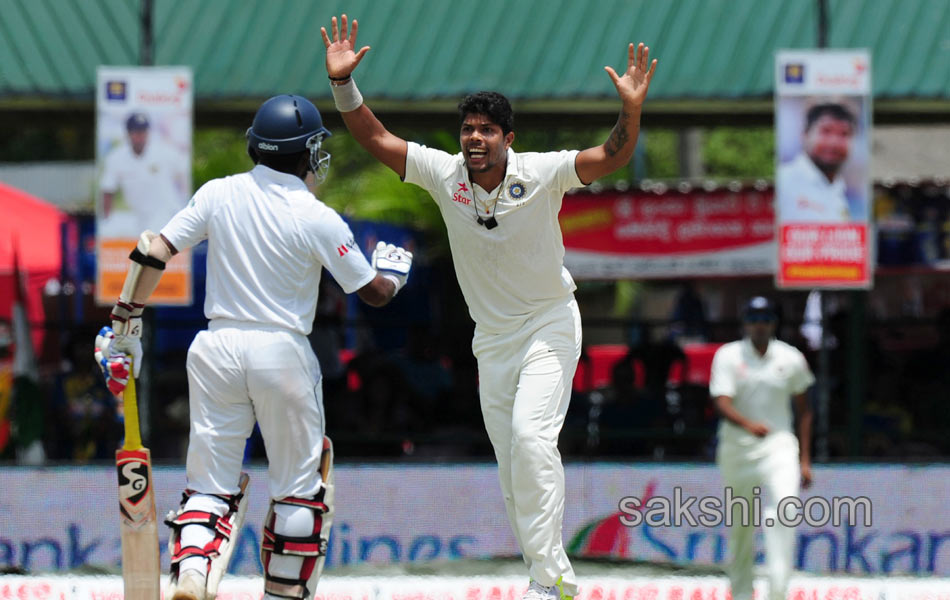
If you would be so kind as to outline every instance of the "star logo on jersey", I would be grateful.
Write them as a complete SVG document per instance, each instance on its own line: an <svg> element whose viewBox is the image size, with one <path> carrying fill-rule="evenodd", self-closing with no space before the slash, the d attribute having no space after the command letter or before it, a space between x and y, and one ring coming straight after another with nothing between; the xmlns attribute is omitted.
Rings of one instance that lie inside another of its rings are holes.
<svg viewBox="0 0 950 600"><path fill-rule="evenodd" d="M462 194L464 192L469 192L469 189L465 182L457 182L458 190L453 194L452 201L466 205L470 205L472 199Z"/></svg>

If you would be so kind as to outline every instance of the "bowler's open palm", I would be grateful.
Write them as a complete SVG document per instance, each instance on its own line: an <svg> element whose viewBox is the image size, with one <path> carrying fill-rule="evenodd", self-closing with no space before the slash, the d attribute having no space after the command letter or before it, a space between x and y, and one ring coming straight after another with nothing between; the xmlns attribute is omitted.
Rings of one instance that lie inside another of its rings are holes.
<svg viewBox="0 0 950 600"><path fill-rule="evenodd" d="M358 23L355 18L352 22L352 30L349 29L347 14L342 14L339 28L336 16L331 18L332 40L325 28L321 26L321 33L326 49L326 67L329 77L337 79L342 79L349 76L369 50L369 46L362 47L359 51L355 51L358 28Z"/></svg>
<svg viewBox="0 0 950 600"><path fill-rule="evenodd" d="M622 101L626 104L631 103L638 106L643 104L657 64L656 58L648 64L649 48L640 42L635 49L632 43L628 47L628 66L621 76L610 66L604 67L614 84Z"/></svg>

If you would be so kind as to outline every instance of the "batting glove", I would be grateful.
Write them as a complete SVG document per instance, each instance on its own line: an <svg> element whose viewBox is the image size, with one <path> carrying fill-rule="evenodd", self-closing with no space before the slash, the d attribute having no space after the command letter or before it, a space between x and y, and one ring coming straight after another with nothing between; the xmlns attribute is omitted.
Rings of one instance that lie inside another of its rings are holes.
<svg viewBox="0 0 950 600"><path fill-rule="evenodd" d="M142 327L142 322L141 318L132 318L126 323L125 334L116 334L112 348L116 351L122 352L132 357L133 374L137 379L141 368L143 356L143 348L141 343Z"/></svg>
<svg viewBox="0 0 950 600"><path fill-rule="evenodd" d="M372 267L381 275L394 283L397 292L406 284L411 266L413 257L412 253L394 245L379 241L372 255L371 262Z"/></svg>
<svg viewBox="0 0 950 600"><path fill-rule="evenodd" d="M111 327L104 326L96 337L94 357L103 373L107 386L114 395L122 394L127 385L132 364L129 356L114 347L117 339Z"/></svg>

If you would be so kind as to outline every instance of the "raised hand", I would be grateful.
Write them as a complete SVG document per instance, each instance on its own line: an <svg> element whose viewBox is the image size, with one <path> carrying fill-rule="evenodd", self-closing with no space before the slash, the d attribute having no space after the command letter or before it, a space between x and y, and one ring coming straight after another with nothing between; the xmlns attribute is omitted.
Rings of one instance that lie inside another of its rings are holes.
<svg viewBox="0 0 950 600"><path fill-rule="evenodd" d="M610 66L603 67L616 87L619 95L624 104L642 105L644 101L657 64L656 58L648 65L649 48L640 42L636 47L631 43L628 47L628 64L624 73L620 75Z"/></svg>
<svg viewBox="0 0 950 600"><path fill-rule="evenodd" d="M352 22L352 30L348 28L348 17L344 13L341 17L342 27L338 27L338 22L335 16L331 18L332 41L325 28L321 26L321 32L326 51L326 67L329 77L333 79L344 79L349 76L369 50L370 46L365 46L356 51L356 41L358 29L358 23L355 18Z"/></svg>

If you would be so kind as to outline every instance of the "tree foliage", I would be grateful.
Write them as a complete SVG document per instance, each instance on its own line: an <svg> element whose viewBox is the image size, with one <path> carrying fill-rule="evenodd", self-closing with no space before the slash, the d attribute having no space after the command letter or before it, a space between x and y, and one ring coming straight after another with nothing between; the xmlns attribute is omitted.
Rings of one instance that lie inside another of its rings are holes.
<svg viewBox="0 0 950 600"><path fill-rule="evenodd" d="M766 127L751 128L721 127L707 131L704 137L703 154L707 175L713 178L738 178L742 179L771 178L774 174L774 132L772 128Z"/></svg>

